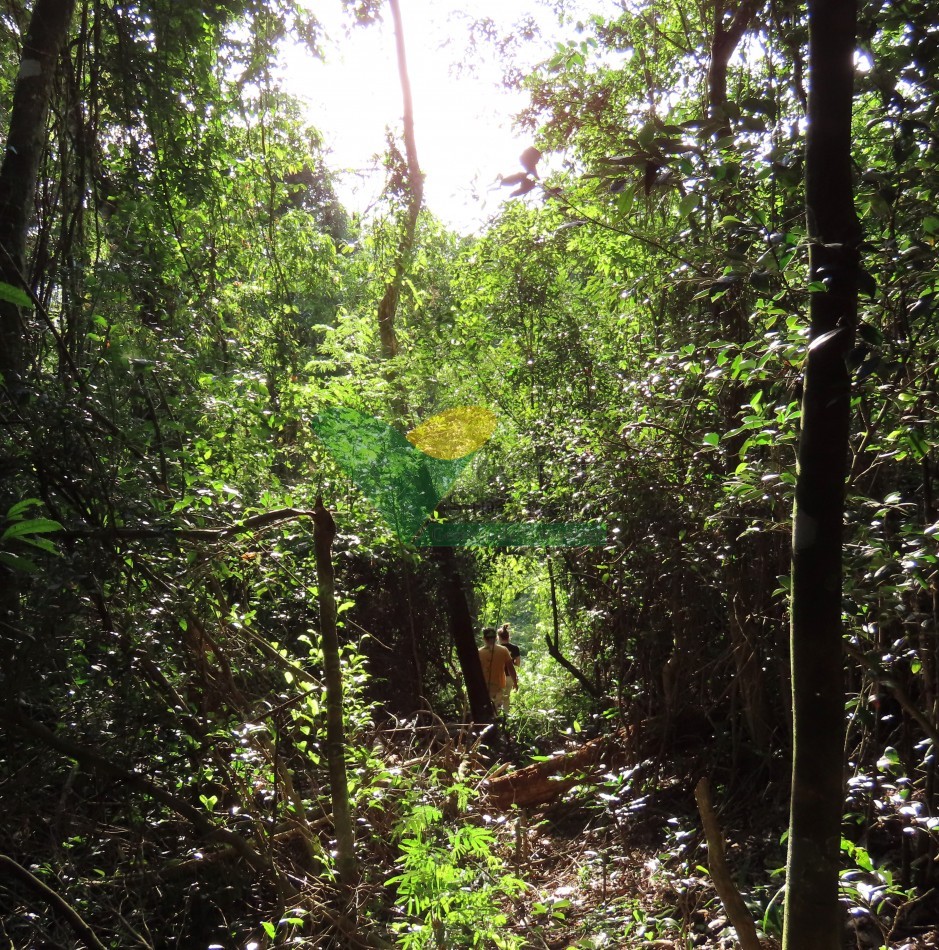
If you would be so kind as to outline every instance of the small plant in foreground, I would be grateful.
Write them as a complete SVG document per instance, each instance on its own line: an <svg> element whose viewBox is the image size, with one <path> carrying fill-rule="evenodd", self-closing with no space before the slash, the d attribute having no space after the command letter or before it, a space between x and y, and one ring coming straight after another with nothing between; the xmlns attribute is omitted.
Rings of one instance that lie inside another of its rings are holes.
<svg viewBox="0 0 939 950"><path fill-rule="evenodd" d="M515 950L522 946L522 940L507 931L508 916L502 909L503 900L519 895L528 886L519 878L503 871L503 862L495 853L497 844L493 832L485 827L469 824L451 828L444 825L442 811L433 805L418 804L399 824L397 832L400 837L401 872L385 882L396 887L398 897L409 920L396 925L399 946L408 950L420 948L495 947L499 950Z"/></svg>

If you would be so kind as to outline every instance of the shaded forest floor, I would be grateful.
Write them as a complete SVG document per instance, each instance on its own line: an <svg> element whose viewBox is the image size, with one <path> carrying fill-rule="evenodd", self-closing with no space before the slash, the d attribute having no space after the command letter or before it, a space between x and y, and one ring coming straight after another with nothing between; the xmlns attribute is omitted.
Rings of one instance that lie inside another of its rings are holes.
<svg viewBox="0 0 939 950"><path fill-rule="evenodd" d="M695 761L673 761L653 775L651 761L637 767L596 775L543 809L496 816L504 824L501 838L515 868L533 890L516 909L511 929L526 940L526 950L572 950L576 948L656 948L730 950L739 946L710 877L706 844L693 793ZM730 868L754 916L764 950L777 950L781 945L785 844L781 841L787 820L786 783L768 782L765 775L736 783L720 814ZM842 899L848 911L844 947L859 950L932 950L939 947L939 893L932 889L915 893L897 886L876 887L885 874L846 873Z"/></svg>
<svg viewBox="0 0 939 950"><path fill-rule="evenodd" d="M508 808L495 789L531 758L515 747L490 760L437 727L377 729L372 735L374 754L386 770L372 788L387 795L366 813L371 835L362 837L363 876L358 917L337 928L335 891L327 876L309 878L298 900L303 918L283 926L291 907L252 885L250 872L222 849L201 855L178 819L137 814L138 859L130 859L120 845L131 833L133 811L142 807L125 784L92 785L64 811L62 804L77 775L73 768L62 791L48 785L46 796L17 794L17 790L37 785L25 781L0 783L0 795L6 794L7 850L22 838L17 856L77 902L109 947L140 946L189 949L298 946L325 949L386 947L424 920L424 937L413 947L470 947L475 927L505 914L504 933L525 950L600 950L604 948L657 948L727 950L738 946L710 877L705 839L693 792L696 779L708 770L730 867L763 935L763 950L778 950L782 916L787 790L784 762L707 769L701 752L644 759L621 736L603 740L610 755L568 779L563 792L547 802ZM854 950L936 950L939 946L939 890L917 879L935 863L931 850L920 861L904 842L908 804L888 804L881 788L853 807L868 808L865 837L847 850L843 897L848 913L844 947ZM47 903L9 881L0 888L0 948L79 947L70 931L41 910ZM415 886L433 890L445 873L452 873L444 899L417 911L409 907L405 890L390 883L407 868L408 847L427 861L412 860ZM116 908L137 905L137 932L151 925L155 934L129 943L114 927ZM50 814L73 828L67 855L52 846ZM588 744L582 736L557 742L557 755L580 753ZM325 814L314 825L329 848L331 822ZM438 911L449 900L463 903L464 918ZM481 850L472 851L474 832L486 831ZM440 940L426 940L439 912ZM289 867L287 850L277 856L278 866ZM20 770L38 761L21 757ZM507 876L519 883L514 889L503 884ZM495 946L488 935L477 945Z"/></svg>
<svg viewBox="0 0 939 950"><path fill-rule="evenodd" d="M542 812L513 820L505 838L517 866L537 896L528 902L528 914L516 920L512 931L526 938L531 949L653 947L672 948L704 947L725 950L738 945L704 866L706 859L690 786L672 781L650 795L620 796L584 785ZM770 865L783 864L786 856L767 828L729 849L730 861L744 869L749 881L762 876L765 888L773 887ZM780 946L772 935L764 940L765 949ZM779 924L781 906L771 922ZM759 875L759 864L766 866L766 873Z"/></svg>

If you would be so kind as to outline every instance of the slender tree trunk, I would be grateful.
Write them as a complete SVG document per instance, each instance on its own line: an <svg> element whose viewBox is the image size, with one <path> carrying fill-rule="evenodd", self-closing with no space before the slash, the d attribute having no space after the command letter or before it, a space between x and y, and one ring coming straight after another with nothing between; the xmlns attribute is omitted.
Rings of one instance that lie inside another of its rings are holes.
<svg viewBox="0 0 939 950"><path fill-rule="evenodd" d="M468 600L454 550L447 547L433 548L441 572L450 620L451 632L467 691L473 723L492 723L494 712L480 662Z"/></svg>
<svg viewBox="0 0 939 950"><path fill-rule="evenodd" d="M850 416L850 378L844 360L853 343L857 313L859 229L852 198L851 131L857 0L809 0L809 108L806 157L806 203L812 281L824 281L827 290L810 294L810 345L806 363L792 545L791 653L793 702L793 770L783 950L840 950L843 944L843 921L838 899L841 824L844 795L843 751L845 734L841 614L842 576L842 530Z"/></svg>
<svg viewBox="0 0 939 950"><path fill-rule="evenodd" d="M549 582L552 617L553 639L551 633L545 633L545 642L549 655L575 678L589 695L595 699L601 699L602 693L576 665L563 655L560 646L560 620L555 577L550 554L546 554Z"/></svg>
<svg viewBox="0 0 939 950"><path fill-rule="evenodd" d="M13 97L9 129L0 170L0 281L26 291L26 253L28 228L33 209L41 158L46 142L46 121L52 90L52 83L58 58L66 38L75 0L36 0L26 37ZM6 388L11 389L18 383L23 370L23 333L20 309L16 304L0 299L0 373Z"/></svg>
<svg viewBox="0 0 939 950"><path fill-rule="evenodd" d="M378 322L383 354L386 358L394 357L399 350L395 324L400 293L408 263L413 253L416 227L423 200L423 177L418 160L414 127L413 108L399 0L389 0L395 32L396 50L403 103L403 125L407 174L407 204L403 229L401 233L393 272L378 307Z"/></svg>
<svg viewBox="0 0 939 950"><path fill-rule="evenodd" d="M760 950L760 943L751 913L735 884L726 859L723 836L711 801L709 779L704 776L699 779L694 792L706 838L708 849L708 866L712 879L725 911L735 930L742 950Z"/></svg>
<svg viewBox="0 0 939 950"><path fill-rule="evenodd" d="M378 306L378 324L383 356L388 360L398 354L398 342L395 326L401 288L408 265L414 251L416 227L423 200L423 177L417 154L412 98L407 63L402 19L399 0L388 0L395 31L396 50L403 105L403 131L405 148L407 203L393 271ZM434 554L441 571L450 619L451 631L467 690L473 721L479 723L492 723L494 712L479 662L472 620L466 594L453 550L448 548L437 548ZM405 396L392 386L394 408L399 416L404 417L406 408ZM388 378L393 383L393 373L389 371Z"/></svg>
<svg viewBox="0 0 939 950"><path fill-rule="evenodd" d="M331 555L331 548L336 529L332 516L318 498L314 511L314 545L320 613L321 640L323 649L326 691L327 723L326 748L332 803L333 819L337 845L337 868L340 880L347 885L355 881L356 863L354 851L354 834L345 761L345 740L343 720L342 679L336 622L335 579Z"/></svg>

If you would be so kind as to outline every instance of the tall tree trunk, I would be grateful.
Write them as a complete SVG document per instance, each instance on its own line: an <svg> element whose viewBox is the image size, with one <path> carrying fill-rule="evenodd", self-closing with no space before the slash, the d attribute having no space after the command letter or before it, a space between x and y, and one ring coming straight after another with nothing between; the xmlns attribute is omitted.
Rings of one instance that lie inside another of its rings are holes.
<svg viewBox="0 0 939 950"><path fill-rule="evenodd" d="M448 547L433 548L441 572L450 620L451 632L467 691L473 723L492 723L494 716L494 711L480 663L468 601L454 550Z"/></svg>
<svg viewBox="0 0 939 950"><path fill-rule="evenodd" d="M0 282L27 290L26 267L27 233L33 207L42 152L46 144L46 122L56 64L66 38L75 0L36 0L26 37L13 97L9 129L0 170ZM23 372L23 335L20 308L14 303L0 298L0 374L7 389L15 388Z"/></svg>
<svg viewBox="0 0 939 950"><path fill-rule="evenodd" d="M388 0L394 24L399 76L403 101L403 126L407 175L407 202L404 225L401 233L393 272L378 307L378 323L383 355L387 358L393 357L399 352L395 323L400 293L408 263L413 253L416 227L423 200L423 176L418 161L414 128L413 108L399 0Z"/></svg>
<svg viewBox="0 0 939 950"><path fill-rule="evenodd" d="M806 157L806 202L811 280L825 282L827 290L810 296L810 345L806 362L792 544L791 650L793 703L793 769L783 950L839 950L843 943L843 921L837 896L844 778L843 761L845 732L841 619L843 510L850 416L850 378L844 358L853 344L857 314L859 228L852 199L851 128L857 11L856 0L809 0L809 106Z"/></svg>
<svg viewBox="0 0 939 950"><path fill-rule="evenodd" d="M408 265L414 251L416 227L423 200L423 177L417 154L412 98L407 63L402 20L399 0L388 0L394 25L399 76L403 103L403 131L405 147L407 203L393 271L378 306L378 323L383 357L389 359L398 354L398 344L395 326L401 288ZM449 612L451 633L467 690L473 721L479 723L492 723L494 713L479 661L470 610L454 552L448 548L437 548L434 553L440 569ZM403 418L406 410L406 397L392 386L394 410ZM394 383L393 374L389 373L389 380Z"/></svg>
<svg viewBox="0 0 939 950"><path fill-rule="evenodd" d="M742 0L732 12L722 1L715 4L713 26L707 81L708 95L708 108L710 116L723 124L717 132L718 138L729 137L733 133L724 108L727 103L727 78L729 62L760 5L759 0Z"/></svg>
<svg viewBox="0 0 939 950"><path fill-rule="evenodd" d="M10 123L0 170L0 283L8 284L22 292L28 290L26 274L27 235L34 204L41 159L46 143L46 122L56 65L67 35L75 0L36 0L25 40L10 113ZM15 401L24 368L24 338L21 308L13 301L0 296L0 399L7 393ZM4 668L8 667L8 649L19 626L20 598L18 580L6 567L0 567L0 657ZM6 484L0 484L0 516L5 512L20 490L11 478ZM1 459L0 467L6 468L6 459Z"/></svg>
<svg viewBox="0 0 939 950"><path fill-rule="evenodd" d="M330 784L334 827L337 844L337 868L340 880L350 885L356 877L356 864L354 852L354 834L345 761L345 737L344 733L341 668L336 622L335 581L331 555L331 548L336 529L332 516L318 498L314 511L314 546L320 614L320 629L324 660L327 718L326 751Z"/></svg>

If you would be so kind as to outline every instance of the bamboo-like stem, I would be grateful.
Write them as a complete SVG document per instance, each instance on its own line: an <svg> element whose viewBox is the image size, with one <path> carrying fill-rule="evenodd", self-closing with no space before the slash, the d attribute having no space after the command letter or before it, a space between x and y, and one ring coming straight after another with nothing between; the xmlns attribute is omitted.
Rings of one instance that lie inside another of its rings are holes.
<svg viewBox="0 0 939 950"><path fill-rule="evenodd" d="M354 834L345 761L345 738L343 716L342 681L336 618L335 577L330 550L336 533L335 521L318 497L314 511L314 544L320 617L320 630L324 661L327 712L326 749L337 851L337 868L340 880L345 884L353 884L357 871L354 850Z"/></svg>

